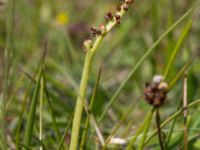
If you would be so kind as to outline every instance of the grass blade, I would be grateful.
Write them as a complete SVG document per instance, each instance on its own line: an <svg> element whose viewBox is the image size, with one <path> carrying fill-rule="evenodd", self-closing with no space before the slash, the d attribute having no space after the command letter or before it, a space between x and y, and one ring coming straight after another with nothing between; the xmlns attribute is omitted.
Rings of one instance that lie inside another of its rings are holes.
<svg viewBox="0 0 200 150"><path fill-rule="evenodd" d="M21 110L19 116L17 127L16 136L16 149L18 150L20 149L19 145L20 147L20 130L22 125L23 119L23 115L25 111L26 107L27 100L28 96L29 93L31 88L35 81L35 79L34 81L35 77L39 71L40 65L39 65L37 69L36 70L36 71L31 79L31 80L30 84L29 84L24 96L24 98L22 104Z"/></svg>
<svg viewBox="0 0 200 150"><path fill-rule="evenodd" d="M35 119L36 113L36 107L37 105L39 92L41 79L42 73L42 69L40 69L38 80L36 81L36 85L35 87L33 96L31 101L30 112L28 118L27 124L27 128L25 132L24 141L24 142L26 146L30 146L31 140L32 139L33 127Z"/></svg>
<svg viewBox="0 0 200 150"><path fill-rule="evenodd" d="M44 71L43 75L44 79L44 83L45 93L47 100L47 102L49 106L51 114L53 125L56 133L56 137L58 141L59 141L61 137L58 126L57 127L56 119L54 113L53 107L51 102L49 93L47 88L47 84L46 75Z"/></svg>
<svg viewBox="0 0 200 150"><path fill-rule="evenodd" d="M42 55L40 59L39 64L34 75L35 77L38 73L39 74L38 79L36 82L35 88L32 99L31 104L31 106L27 124L27 130L25 132L24 138L24 142L26 146L29 146L31 139L32 135L29 134L32 134L33 128L34 118L36 109L37 99L39 94L40 82L42 74L42 70L44 66L45 58L46 60L47 50L47 41L45 41L44 48ZM17 145L17 149L19 149L19 143L20 129L22 122L23 118L23 114L25 110L27 97L29 95L25 94L25 96L22 108L20 113L19 122L17 128L17 134L16 139ZM30 89L32 85L35 81L34 78L30 78L32 79L30 84L29 87ZM28 76L29 78L29 75Z"/></svg>
<svg viewBox="0 0 200 150"><path fill-rule="evenodd" d="M188 22L184 28L177 43L176 44L174 50L172 52L169 62L168 61L167 66L164 74L165 78L167 78L169 74L171 68L173 64L180 49L182 45L190 30L192 26L192 22L193 20L191 17Z"/></svg>
<svg viewBox="0 0 200 150"><path fill-rule="evenodd" d="M169 84L168 90L170 90L177 82L188 68L191 64L193 62L193 58L190 58L188 61L181 69L174 78Z"/></svg>

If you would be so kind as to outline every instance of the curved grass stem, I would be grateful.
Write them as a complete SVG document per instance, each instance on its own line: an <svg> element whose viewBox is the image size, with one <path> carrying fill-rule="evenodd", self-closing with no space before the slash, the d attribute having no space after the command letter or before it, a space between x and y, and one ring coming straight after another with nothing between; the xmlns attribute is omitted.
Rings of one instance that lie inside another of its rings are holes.
<svg viewBox="0 0 200 150"><path fill-rule="evenodd" d="M97 49L101 43L107 33L117 24L117 20L114 19L110 21L105 25L105 33L97 36L91 48L86 49L86 55L85 62L83 70L80 84L79 91L77 99L75 108L75 112L73 121L72 130L72 135L70 143L70 150L76 150L77 148L79 136L80 125L82 117L83 107L84 101L86 97L86 95L88 84L89 76L91 68L93 62L93 58ZM119 11L115 14L119 16L120 16L120 18L124 15L125 11L124 9L121 9L121 11Z"/></svg>

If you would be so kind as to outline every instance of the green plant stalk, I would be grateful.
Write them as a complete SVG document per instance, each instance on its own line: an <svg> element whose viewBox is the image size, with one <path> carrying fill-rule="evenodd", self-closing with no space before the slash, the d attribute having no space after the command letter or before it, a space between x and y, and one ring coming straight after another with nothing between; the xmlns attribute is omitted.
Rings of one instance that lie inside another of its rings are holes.
<svg viewBox="0 0 200 150"><path fill-rule="evenodd" d="M102 113L99 120L99 124L102 121L106 113L113 103L117 98L125 86L128 82L133 76L137 70L145 60L162 40L165 36L169 34L178 24L184 20L187 16L193 12L194 8L193 6L191 9L190 9L184 14L173 24L167 29L167 31L162 34L158 40L154 42L154 43L145 53L137 62L136 64L130 72L126 78L114 94L109 102Z"/></svg>
<svg viewBox="0 0 200 150"><path fill-rule="evenodd" d="M72 132L72 136L70 144L70 150L76 150L77 148L78 141L79 135L80 125L82 116L83 106L83 101L85 100L86 96L87 89L89 77L89 75L91 68L92 63L95 52L96 51L88 51L86 55L85 64L83 70L82 77L80 85L79 94L77 100L73 122ZM101 41L103 39L100 37L99 36L97 43L98 46Z"/></svg>
<svg viewBox="0 0 200 150"><path fill-rule="evenodd" d="M27 128L25 132L24 140L24 144L27 146L30 146L32 135L33 131L33 127L35 118L35 115L37 103L39 93L40 85L41 78L42 74L42 69L41 67L39 74L38 80L37 80L34 92L31 103L29 116L28 117Z"/></svg>
<svg viewBox="0 0 200 150"><path fill-rule="evenodd" d="M93 45L92 48L86 50L86 56L83 71L80 84L79 91L77 99L75 108L75 112L73 121L72 130L72 134L70 144L70 150L76 150L77 148L79 136L80 125L82 117L83 106L86 95L88 84L89 76L91 68L93 62L93 58L96 51L99 46L104 38L105 35L117 24L116 20L112 20L105 25L105 33L96 37L96 40L95 40ZM121 11L116 13L117 16L118 14L121 18L124 14L125 12L122 8Z"/></svg>
<svg viewBox="0 0 200 150"><path fill-rule="evenodd" d="M89 113L86 118L84 126L84 130L82 136L80 150L84 150L85 149L85 145L88 131L89 127L90 116L91 114ZM90 102L89 108L89 112L91 112L93 107L94 102L96 94L100 79L102 70L102 68L100 68L97 79L96 80L92 95Z"/></svg>
<svg viewBox="0 0 200 150"><path fill-rule="evenodd" d="M190 30L192 26L192 21L194 21L190 18L188 22L184 28L182 33L181 34L179 39L175 46L175 47L171 55L169 62L168 61L167 66L164 74L165 78L167 78L171 68L173 64L180 49L184 41Z"/></svg>

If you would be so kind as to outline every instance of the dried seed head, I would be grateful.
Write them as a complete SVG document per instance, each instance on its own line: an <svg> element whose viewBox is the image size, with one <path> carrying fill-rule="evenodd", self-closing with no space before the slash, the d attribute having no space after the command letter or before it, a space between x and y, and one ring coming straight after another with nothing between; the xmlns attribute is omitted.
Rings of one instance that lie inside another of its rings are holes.
<svg viewBox="0 0 200 150"><path fill-rule="evenodd" d="M159 75L155 75L157 76L154 76L153 81L150 83L146 83L144 91L145 98L146 102L147 102L155 107L159 107L163 105L167 96L167 94L168 84L162 80L164 80L165 79L161 76Z"/></svg>
<svg viewBox="0 0 200 150"><path fill-rule="evenodd" d="M86 52L88 52L86 51L92 48L92 40L90 39L88 39L84 41L83 46L83 51Z"/></svg>

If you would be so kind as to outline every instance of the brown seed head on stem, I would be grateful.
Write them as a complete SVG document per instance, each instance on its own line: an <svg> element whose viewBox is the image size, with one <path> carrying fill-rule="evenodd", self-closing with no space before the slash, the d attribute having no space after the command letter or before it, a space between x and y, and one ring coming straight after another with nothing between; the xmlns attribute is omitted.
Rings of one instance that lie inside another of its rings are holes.
<svg viewBox="0 0 200 150"><path fill-rule="evenodd" d="M151 105L155 107L159 107L163 105L165 101L167 96L167 91L168 85L165 81L164 83L164 78L161 78L160 74L159 76L154 77L152 82L148 83L146 83L144 91L145 99L146 103L147 102Z"/></svg>

